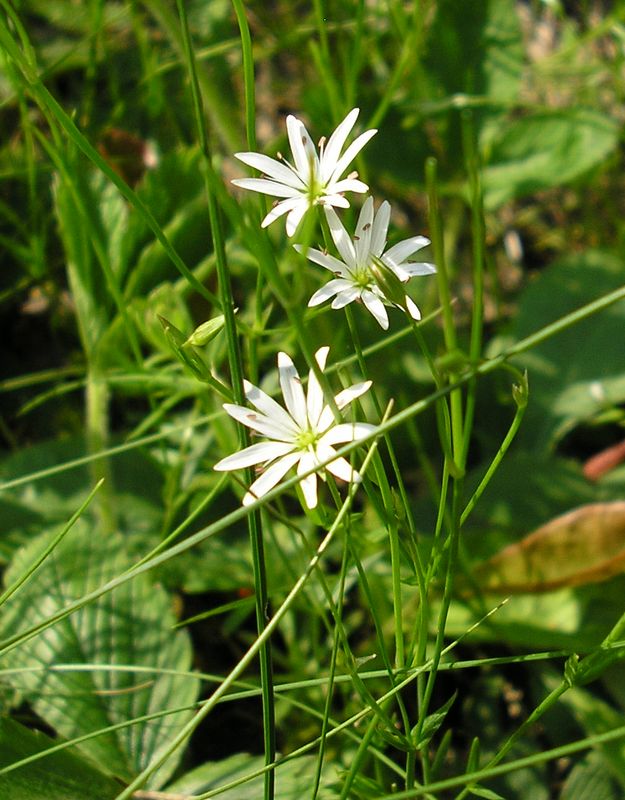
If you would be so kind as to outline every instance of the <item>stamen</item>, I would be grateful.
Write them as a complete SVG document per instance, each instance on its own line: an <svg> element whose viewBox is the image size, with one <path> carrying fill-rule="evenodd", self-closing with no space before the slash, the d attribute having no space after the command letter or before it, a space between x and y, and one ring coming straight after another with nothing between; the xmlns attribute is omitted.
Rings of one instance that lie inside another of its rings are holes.
<svg viewBox="0 0 625 800"><path fill-rule="evenodd" d="M358 176L358 172L356 171L352 171L354 172L349 173L347 177L347 179L351 180L352 179L356 179Z"/></svg>
<svg viewBox="0 0 625 800"><path fill-rule="evenodd" d="M369 230L371 227L371 223L367 223L362 227L363 232Z"/></svg>

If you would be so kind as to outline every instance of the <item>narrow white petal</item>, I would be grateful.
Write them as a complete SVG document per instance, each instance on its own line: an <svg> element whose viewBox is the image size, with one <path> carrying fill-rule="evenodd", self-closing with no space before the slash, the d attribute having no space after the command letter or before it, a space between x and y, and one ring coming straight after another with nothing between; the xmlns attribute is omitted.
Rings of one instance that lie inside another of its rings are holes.
<svg viewBox="0 0 625 800"><path fill-rule="evenodd" d="M260 498L272 489L284 476L293 465L299 461L302 454L298 451L284 456L267 468L263 473L250 487L243 499L243 505L248 505Z"/></svg>
<svg viewBox="0 0 625 800"><path fill-rule="evenodd" d="M235 157L247 165L278 181L301 191L305 190L305 185L299 176L290 168L286 164L262 154L249 152L235 154Z"/></svg>
<svg viewBox="0 0 625 800"><path fill-rule="evenodd" d="M335 402L339 409L343 409L357 398L366 393L373 383L369 380L355 384L343 390L336 395Z"/></svg>
<svg viewBox="0 0 625 800"><path fill-rule="evenodd" d="M265 415L250 409L240 406L232 404L224 404L224 408L228 414L241 423L261 434L282 442L293 442L294 436L291 430Z"/></svg>
<svg viewBox="0 0 625 800"><path fill-rule="evenodd" d="M339 478L347 483L360 483L361 477L359 473L349 465L351 464L343 458L338 458L327 465L327 470Z"/></svg>
<svg viewBox="0 0 625 800"><path fill-rule="evenodd" d="M342 122L337 127L330 137L324 150L321 165L321 170L320 174L322 182L325 184L334 171L344 145L349 134L353 128L359 114L359 109L355 108L350 111Z"/></svg>
<svg viewBox="0 0 625 800"><path fill-rule="evenodd" d="M257 178L234 179L232 183L238 187L277 197L284 197L288 198L295 197L302 197L298 190L284 184L269 179Z"/></svg>
<svg viewBox="0 0 625 800"><path fill-rule="evenodd" d="M296 435L298 430L295 422L282 406L259 388L247 381L244 381L244 388L246 397L253 406L263 414L282 427Z"/></svg>
<svg viewBox="0 0 625 800"><path fill-rule="evenodd" d="M373 228L371 236L370 251L374 256L379 257L381 256L386 245L387 235L390 218L391 207L388 201L384 201L378 210L373 223Z"/></svg>
<svg viewBox="0 0 625 800"><path fill-rule="evenodd" d="M326 469L341 480L347 483L355 482L359 482L360 477L356 471L354 470L346 459L339 457L327 465ZM333 448L328 448L328 458L332 452L334 452ZM326 454L324 451L324 457Z"/></svg>
<svg viewBox="0 0 625 800"><path fill-rule="evenodd" d="M301 428L306 429L307 425L306 404L304 392L299 374L294 365L292 360L286 353L280 352L278 355L278 366L280 383L287 410L296 422Z"/></svg>
<svg viewBox="0 0 625 800"><path fill-rule="evenodd" d="M315 472L300 480L300 486L307 506L311 509L316 507L317 503L317 476ZM298 475L301 475L316 467L318 463L314 455L310 452L301 453L301 456L297 470Z"/></svg>
<svg viewBox="0 0 625 800"><path fill-rule="evenodd" d="M351 283L344 279L336 279L330 281L315 292L311 297L308 303L308 307L313 307L321 304L351 285Z"/></svg>
<svg viewBox="0 0 625 800"><path fill-rule="evenodd" d="M350 274L345 264L335 257L310 247L306 252L306 257L313 262L327 269L335 274L346 277ZM300 245L294 245L294 249L301 253L304 251L304 247Z"/></svg>
<svg viewBox="0 0 625 800"><path fill-rule="evenodd" d="M348 268L354 269L356 265L354 246L349 235L339 219L337 214L332 208L326 207L325 212L328 223L333 240L340 254Z"/></svg>
<svg viewBox="0 0 625 800"><path fill-rule="evenodd" d="M311 173L311 166L313 170L318 169L318 158L317 153L311 138L305 126L300 120L290 114L286 119L288 137L292 152L296 170L304 182L308 185Z"/></svg>
<svg viewBox="0 0 625 800"><path fill-rule="evenodd" d="M214 470L223 471L235 470L248 467L276 459L287 454L293 450L294 445L290 443L274 442L270 442L257 443L245 448L239 452L233 454L222 459L214 465Z"/></svg>
<svg viewBox="0 0 625 800"><path fill-rule="evenodd" d="M333 182L326 185L326 196L325 201L330 205L341 205L335 201L331 202L329 198L333 198L336 196L341 197L342 193L350 191L362 194L366 193L369 188L367 184L355 178L348 178ZM348 207L349 203L346 205L341 207Z"/></svg>
<svg viewBox="0 0 625 800"><path fill-rule="evenodd" d="M343 390L336 395L334 399L338 409L341 410L351 403L355 399L365 393L372 386L372 381L365 381L354 385ZM321 432L327 432L336 424L334 414L329 405L324 407L320 416L317 429Z"/></svg>
<svg viewBox="0 0 625 800"><path fill-rule="evenodd" d="M417 321L421 320L421 312L417 306L407 294L405 300L408 312L413 319Z"/></svg>
<svg viewBox="0 0 625 800"><path fill-rule="evenodd" d="M339 457L326 464L325 468L337 477L346 482L360 482L360 475L353 469L348 461L344 457ZM336 454L336 450L328 444L319 442L317 448L317 456L321 462L325 462Z"/></svg>
<svg viewBox="0 0 625 800"><path fill-rule="evenodd" d="M306 399L307 405L307 414L310 427L315 430L320 415L323 408L324 400L322 388L313 370L309 370L307 393ZM322 373L325 367L329 351L329 347L321 347L316 353L315 358Z"/></svg>
<svg viewBox="0 0 625 800"><path fill-rule="evenodd" d="M415 262L405 261L400 265L393 266L394 271L400 269L409 277L422 276L436 273L436 267L434 264L427 262Z"/></svg>
<svg viewBox="0 0 625 800"><path fill-rule="evenodd" d="M368 197L361 210L355 230L354 241L354 245L356 253L356 260L358 264L367 264L370 249L371 235L371 231L373 223L373 216L374 206L372 197Z"/></svg>
<svg viewBox="0 0 625 800"><path fill-rule="evenodd" d="M365 290L362 294L362 299L365 305L370 312L383 329L387 330L389 326L388 316L383 303L377 296L370 291Z"/></svg>
<svg viewBox="0 0 625 800"><path fill-rule="evenodd" d="M352 423L342 423L334 426L327 430L318 443L318 445L333 445L339 443L345 443L362 439L372 433L376 430L376 426L368 423L358 422Z"/></svg>
<svg viewBox="0 0 625 800"><path fill-rule="evenodd" d="M286 231L288 236L290 237L294 235L301 221L309 208L309 204L307 198L301 198L301 202L290 211L287 217L286 224Z"/></svg>
<svg viewBox="0 0 625 800"><path fill-rule="evenodd" d="M349 286L339 292L332 303L332 309L341 309L358 298L362 295L362 288L356 285L350 284Z"/></svg>
<svg viewBox="0 0 625 800"><path fill-rule="evenodd" d="M319 198L317 202L320 205L328 207L349 208L350 206L349 200L341 194L328 193Z"/></svg>
<svg viewBox="0 0 625 800"><path fill-rule="evenodd" d="M347 149L337 163L333 172L330 178L332 182L337 181L356 156L369 140L377 133L377 129L371 129L357 137Z"/></svg>
<svg viewBox="0 0 625 800"><path fill-rule="evenodd" d="M281 216L291 212L296 206L303 204L305 210L307 206L307 200L300 195L299 196L286 199L276 204L265 217L260 226L264 228L266 227Z"/></svg>
<svg viewBox="0 0 625 800"><path fill-rule="evenodd" d="M389 249L384 255L384 260L391 264L400 265L411 255L431 243L426 237L420 236L415 236L400 242Z"/></svg>

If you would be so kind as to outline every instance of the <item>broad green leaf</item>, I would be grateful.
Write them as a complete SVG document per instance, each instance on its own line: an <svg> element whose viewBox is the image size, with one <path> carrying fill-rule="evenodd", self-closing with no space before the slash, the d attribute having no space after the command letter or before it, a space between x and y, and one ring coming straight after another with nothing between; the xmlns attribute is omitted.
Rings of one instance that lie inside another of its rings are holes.
<svg viewBox="0 0 625 800"><path fill-rule="evenodd" d="M601 163L617 146L619 139L619 126L610 118L591 110L571 108L532 114L500 126L499 137L491 142L486 167L483 172L484 203L487 208L494 209L510 199L569 182Z"/></svg>
<svg viewBox="0 0 625 800"><path fill-rule="evenodd" d="M42 719L64 737L71 738L136 717L194 703L199 681L189 676L158 673L158 669L188 671L191 667L191 648L187 633L171 630L176 621L168 594L143 574L12 650L2 666L27 670L13 679ZM48 617L131 566L121 535L100 536L92 526L80 520L35 576L4 607L2 630L3 639L45 621ZM106 772L128 781L159 755L189 718L188 710L106 734L79 745ZM6 575L7 585L33 560L49 538L46 533L19 551ZM182 754L178 751L150 778L150 788L157 788L170 776ZM95 665L94 669L49 672L42 669L53 664ZM107 667L124 665L147 668L148 672L112 671Z"/></svg>
<svg viewBox="0 0 625 800"><path fill-rule="evenodd" d="M591 798L595 800L620 800L622 794L607 771L601 757L596 753L591 753L582 761L575 765L569 774L565 782L560 795L560 800L587 800Z"/></svg>
<svg viewBox="0 0 625 800"><path fill-rule="evenodd" d="M587 736L597 735L625 725L625 716L622 711L618 711L609 703L584 689L576 687L571 689L562 696L561 702L571 710L577 720L582 726ZM621 791L625 790L625 740L622 739L597 745L604 765L621 786Z"/></svg>
<svg viewBox="0 0 625 800"><path fill-rule="evenodd" d="M516 101L519 90L524 60L523 43L520 22L513 0L489 0L473 5L469 14L463 0L443 0L436 4L436 15L429 33L430 47L426 62L429 74L439 81L442 90L449 94L464 93L481 96L493 101Z"/></svg>
<svg viewBox="0 0 625 800"><path fill-rule="evenodd" d="M625 302L620 302L602 312L599 317L591 317L556 335L519 357L519 364L528 369L530 390L529 405L516 442L540 456L550 451L563 436L581 422L589 420L614 404L625 401L625 369L622 358L625 326ZM515 339L522 339L577 308L614 290L624 283L625 263L613 255L596 250L564 258L547 269L530 284L521 296L517 317L510 330Z"/></svg>
<svg viewBox="0 0 625 800"><path fill-rule="evenodd" d="M98 771L93 764L80 756L74 748L67 748L4 774L0 774L0 797L10 800L85 800L87 790L89 800L113 800L121 789L120 784ZM4 768L21 760L46 750L58 743L38 731L33 731L7 717L0 717L0 768Z"/></svg>
<svg viewBox="0 0 625 800"><path fill-rule="evenodd" d="M17 548L52 526L63 525L80 505L94 484L88 463L34 480L25 480L22 484L3 491L0 503L3 525L0 531L0 562L5 563L10 560ZM129 543L134 544L139 533L156 543L155 535L160 529L163 511L159 508L162 476L154 461L136 448L116 455L112 459L115 488L115 510L119 530L129 535ZM87 454L84 441L78 438L44 442L13 452L0 463L0 479L3 484L83 457Z"/></svg>
<svg viewBox="0 0 625 800"><path fill-rule="evenodd" d="M167 793L171 794L190 795L204 793L242 778L263 767L263 761L261 757L238 753L220 761L206 763L188 773L167 786ZM309 795L317 764L317 758L307 756L291 760L276 768L276 790L275 797L281 800L298 800ZM218 793L219 800L256 800L263 796L263 776L261 775L227 791ZM328 783L328 779L322 780L321 790L317 797L321 800L331 797L323 788Z"/></svg>
<svg viewBox="0 0 625 800"><path fill-rule="evenodd" d="M568 586L574 586L603 581L625 571L625 502L589 504L571 511L550 521L516 543L509 545L475 570L473 576L481 592L495 591L502 594L542 592Z"/></svg>

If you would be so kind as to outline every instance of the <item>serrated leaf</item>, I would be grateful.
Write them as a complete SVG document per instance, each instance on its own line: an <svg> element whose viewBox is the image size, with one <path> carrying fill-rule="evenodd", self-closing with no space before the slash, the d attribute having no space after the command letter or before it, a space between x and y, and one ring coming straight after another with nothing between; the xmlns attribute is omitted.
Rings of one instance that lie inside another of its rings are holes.
<svg viewBox="0 0 625 800"><path fill-rule="evenodd" d="M75 748L68 748L44 757L0 776L0 796L9 800L33 800L38 797L47 800L85 800L85 791L88 786L89 800L113 800L120 791L120 784L98 771L93 764L80 757ZM58 743L38 731L33 731L7 717L0 717L0 768L4 768L21 760L46 750Z"/></svg>
<svg viewBox="0 0 625 800"><path fill-rule="evenodd" d="M13 680L41 717L60 734L68 739L143 715L194 703L198 689L198 679L183 675L109 670L108 665L187 671L191 668L191 647L186 631L172 632L175 619L168 595L142 574L12 650L3 665L26 670ZM4 607L1 632L5 639L38 624L131 566L120 535L99 536L86 521L80 520L35 576ZM84 742L79 747L111 774L128 781L162 752L192 713L185 711L121 729ZM7 584L33 560L50 538L45 533L18 552L5 576ZM150 788L159 788L174 770L182 754L179 750L150 778ZM42 669L53 664L97 665L95 669L52 672Z"/></svg>

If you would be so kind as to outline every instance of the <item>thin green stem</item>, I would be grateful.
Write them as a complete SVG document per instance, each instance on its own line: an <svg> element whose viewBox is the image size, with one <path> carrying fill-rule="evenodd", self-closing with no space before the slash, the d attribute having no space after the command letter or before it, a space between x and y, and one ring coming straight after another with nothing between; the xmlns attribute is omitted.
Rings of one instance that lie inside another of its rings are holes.
<svg viewBox="0 0 625 800"><path fill-rule="evenodd" d="M243 369L234 313L234 302L221 227L221 222L214 189L217 179L213 166L209 146L206 122L186 13L184 0L176 0L181 26L183 47L191 84L191 89L201 150L204 160L205 189L208 203L209 216L216 259L216 267L222 310L224 315L229 364L235 400L241 405L245 399L243 384ZM269 610L269 603L261 518L258 510L246 517L252 550L256 603L256 614L257 630L260 637L266 629ZM275 720L271 642L267 637L259 651L261 683L263 688L263 728L265 759L266 764L274 763L276 757ZM273 770L265 774L264 800L272 800L275 792L275 776ZM248 429L240 425L238 429L241 448L249 446L250 440ZM252 483L251 469L246 469L246 483Z"/></svg>

